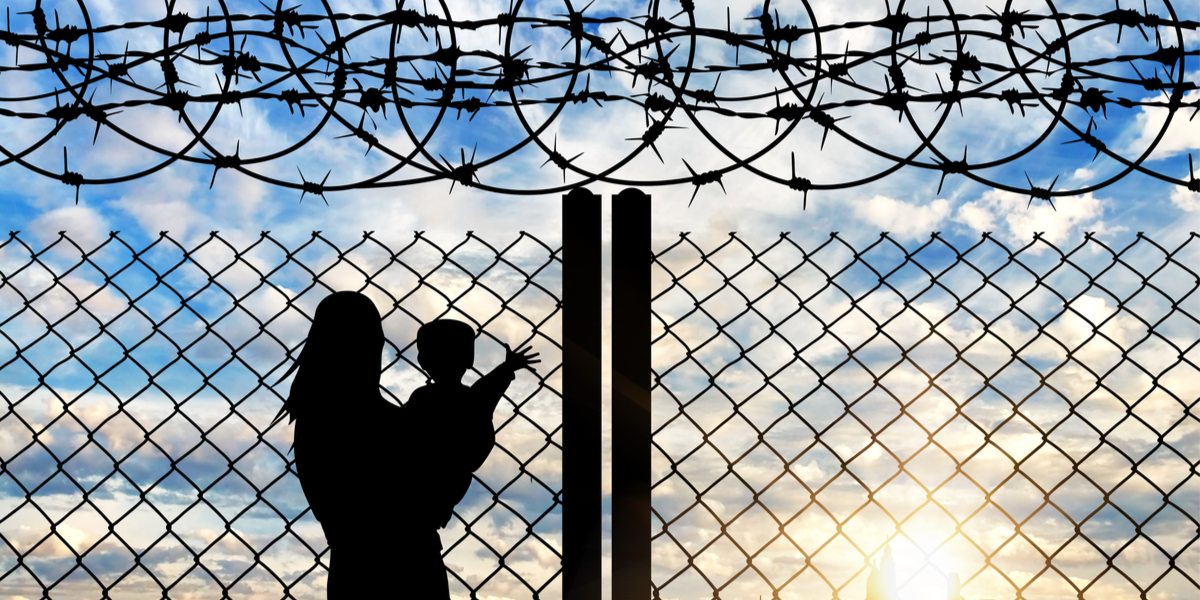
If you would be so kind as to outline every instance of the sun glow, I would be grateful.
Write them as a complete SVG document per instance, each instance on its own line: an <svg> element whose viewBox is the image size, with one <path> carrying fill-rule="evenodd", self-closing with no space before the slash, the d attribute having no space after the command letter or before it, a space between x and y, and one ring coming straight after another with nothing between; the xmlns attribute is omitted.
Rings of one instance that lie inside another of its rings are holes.
<svg viewBox="0 0 1200 600"><path fill-rule="evenodd" d="M871 561L871 570L867 582L865 600L963 600L960 591L960 580L953 557L944 549L928 558L918 548L926 545L926 536L913 536L917 546L906 540L898 540L886 546L876 559ZM893 545L898 550L893 552ZM936 547L936 543L928 548Z"/></svg>
<svg viewBox="0 0 1200 600"><path fill-rule="evenodd" d="M899 590L898 600L941 600L950 598L948 586L948 579L930 568L926 568L912 578Z"/></svg>

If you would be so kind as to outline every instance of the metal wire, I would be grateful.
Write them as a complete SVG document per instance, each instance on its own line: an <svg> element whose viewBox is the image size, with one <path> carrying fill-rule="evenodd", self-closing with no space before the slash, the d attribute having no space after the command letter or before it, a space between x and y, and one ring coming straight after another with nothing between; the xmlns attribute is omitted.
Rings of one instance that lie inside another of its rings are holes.
<svg viewBox="0 0 1200 600"><path fill-rule="evenodd" d="M495 18L457 18L444 0L419 11L397 1L395 10L376 14L337 13L324 0L314 13L278 0L258 12L234 13L224 0L208 3L203 16L179 12L169 0L160 18L141 22L96 23L85 1L54 10L54 27L40 0L10 18L2 40L16 51L17 64L0 67L0 75L47 73L51 77L21 84L43 89L0 97L0 115L25 121L19 147L0 146L0 165L15 164L75 188L136 180L179 162L211 167L213 182L224 168L306 195L441 181L506 194L553 194L598 181L622 185L722 185L722 175L742 170L802 193L859 187L907 167L966 177L987 186L1047 201L1101 189L1134 172L1197 191L1200 186L1193 170L1186 179L1145 165L1179 111L1192 108L1190 120L1200 111L1200 100L1190 100L1186 58L1200 52L1185 45L1184 31L1195 31L1198 22L1181 18L1168 0L1159 12L1120 8L1096 14L1059 12L1051 2L1041 11L1017 10L1009 4L988 14L960 13L947 1L914 15L905 0L876 19L822 24L808 0L795 4L797 22L784 23L769 2L754 16L758 32L737 32L728 13L724 23L698 23L695 2L651 2L646 15L590 15L567 0L559 13L549 17L517 0ZM996 105L1041 115L1046 130L1023 147L1003 156L968 155L936 141L952 112L985 111ZM613 146L628 145L630 151L606 164L588 164L547 137L569 107L590 102L638 106L646 124L607 128ZM994 167L1038 164L1032 151L1064 134L1112 160L1115 172L1106 180L1065 190L1026 179L1006 182ZM375 171L359 176L285 178L294 165L275 169L328 129L387 159L362 165ZM821 134L821 146L800 151L817 154L830 134L861 150L870 163L840 182L795 166L781 169L763 157L803 132ZM94 121L93 139L110 130L153 159L129 172L100 175L71 170L68 158L89 151L65 138L68 123ZM233 105L263 114L282 105L299 119L277 145L243 155L240 142L214 137L218 115L231 120ZM694 128L711 144L718 166L685 164L690 176L632 174L625 166L662 159L655 143L679 128ZM1151 107L1167 109L1160 128L1141 153L1106 146L1094 119L1113 110L1138 111ZM494 140L472 129L438 133L455 117L512 117L521 124L511 144L467 159L465 148ZM485 182L488 168L506 161L562 169L563 185ZM879 109L895 111L914 133L912 148L895 148L893 134L858 130L842 120ZM171 145L135 134L138 117L164 108L176 113L186 143ZM775 123L775 133L749 149L735 150L719 139L720 126L751 121ZM872 48L829 48L829 41L861 28L887 42ZM600 76L617 74L648 85L645 94L603 90ZM769 78L732 84L718 90L719 74L733 72ZM698 55L723 56L732 47L735 60L700 65ZM1080 56L1114 40L1118 43L1110 55ZM466 40L493 39L502 50L474 47ZM418 52L400 44L402 35L426 42ZM537 36L533 53L513 47L528 36ZM913 114L921 106L935 108L932 121ZM401 126L380 130L390 110ZM447 159L437 153L458 145L460 156ZM619 30L610 40L597 33L602 26ZM536 55L564 41L558 54ZM64 145L62 170L56 164L59 144Z"/></svg>
<svg viewBox="0 0 1200 600"><path fill-rule="evenodd" d="M936 233L916 248L906 248L886 234L860 250L835 234L815 248L803 248L786 233L758 248L737 236L705 248L682 232L678 240L654 254L654 594L656 598L863 598L863 585L888 545L907 548L909 568L895 574L901 597L946 598L941 590L956 574L971 598L1087 597L1189 597L1199 591L1197 493L1200 320L1186 309L1198 307L1197 233L1172 250L1141 235L1124 248L1113 248L1090 234L1076 247L1062 250L1039 235L1024 247L1010 248L990 235L960 251ZM933 595L916 580L931 574L943 584Z"/></svg>
<svg viewBox="0 0 1200 600"><path fill-rule="evenodd" d="M297 356L317 302L335 285L353 285L383 305L385 331L406 330L414 338L387 342L395 357L384 367L383 394L401 404L413 382L425 379L415 361L415 326L442 315L471 320L486 340L534 344L543 357L534 385L511 386L496 414L497 445L441 539L449 562L467 567L447 572L471 598L496 594L495 585L508 585L502 595L535 598L553 596L561 582L561 544L555 523L561 515L561 427L560 380L561 251L524 232L508 246L494 246L472 233L453 247L441 247L419 232L395 252L368 232L350 248L340 248L319 232L297 247L287 248L268 233L239 248L214 232L190 250L164 232L143 249L133 247L114 231L95 248L83 248L65 234L37 251L13 232L0 245L0 390L6 403L0 421L0 594L33 597L308 597L319 592L329 553L320 529L303 499L288 450L292 437L286 421L268 427L288 388L271 387ZM148 538L142 520L156 516L164 529ZM114 489L124 487L128 502L114 509ZM216 531L205 531L196 519L203 514L214 520ZM132 432L137 443L118 443L122 425ZM510 338L521 329L530 333L523 341ZM58 408L42 412L44 398ZM500 538L498 522L510 522Z"/></svg>

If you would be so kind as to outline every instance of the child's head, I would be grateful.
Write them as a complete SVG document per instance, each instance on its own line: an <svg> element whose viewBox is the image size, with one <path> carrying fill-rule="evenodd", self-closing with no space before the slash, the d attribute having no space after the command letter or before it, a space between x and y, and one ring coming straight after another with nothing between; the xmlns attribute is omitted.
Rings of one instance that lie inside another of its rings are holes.
<svg viewBox="0 0 1200 600"><path fill-rule="evenodd" d="M466 323L450 319L438 319L420 326L417 336L418 362L436 383L458 383L467 369L473 364L474 354L474 329Z"/></svg>

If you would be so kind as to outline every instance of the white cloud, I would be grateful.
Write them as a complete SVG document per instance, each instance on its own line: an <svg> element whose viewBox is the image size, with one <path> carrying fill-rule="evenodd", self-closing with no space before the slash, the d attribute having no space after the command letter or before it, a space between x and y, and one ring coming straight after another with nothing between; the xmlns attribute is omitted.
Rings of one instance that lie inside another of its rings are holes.
<svg viewBox="0 0 1200 600"><path fill-rule="evenodd" d="M108 204L132 217L148 236L157 237L159 231L169 231L176 240L182 241L190 230L199 225L204 217L193 208L194 204L189 198L197 183L174 171L165 171L148 178L144 184L135 187L127 194Z"/></svg>
<svg viewBox="0 0 1200 600"><path fill-rule="evenodd" d="M1200 148L1200 120L1189 119L1190 113L1184 110L1177 112L1169 128L1160 141L1153 154L1154 158L1161 159L1194 149ZM1137 156L1158 136L1168 113L1166 108L1142 107L1131 127L1136 137L1125 146L1121 153L1128 156ZM1183 105L1193 104L1200 100L1200 91L1193 90L1184 95ZM1162 102L1162 95L1143 99L1152 102Z"/></svg>
<svg viewBox="0 0 1200 600"><path fill-rule="evenodd" d="M996 215L992 211L976 202L970 202L959 207L955 220L965 224L972 229L978 232L994 230L995 225L995 219Z"/></svg>
<svg viewBox="0 0 1200 600"><path fill-rule="evenodd" d="M1181 186L1177 186L1172 190L1170 198L1172 203L1184 211L1189 212L1200 212L1200 193L1192 191Z"/></svg>
<svg viewBox="0 0 1200 600"><path fill-rule="evenodd" d="M872 225L903 239L915 239L924 236L937 229L951 213L950 202L945 199L937 199L925 205L903 201L884 196L877 195L864 202L856 203L854 210L856 215Z"/></svg>
<svg viewBox="0 0 1200 600"><path fill-rule="evenodd" d="M957 210L954 220L965 225L977 233L992 231L1012 244L1019 246L1029 242L1036 233L1041 233L1043 238L1050 243L1057 244L1074 238L1082 232L1113 233L1127 230L1124 226L1109 226L1102 219L1105 209L1105 201L1089 193L1080 196L1057 198L1053 207L1040 199L1030 206L1028 198L1012 192L997 190L988 190L977 200L965 203Z"/></svg>
<svg viewBox="0 0 1200 600"><path fill-rule="evenodd" d="M73 205L47 211L38 217L27 227L38 239L47 244L58 238L58 231L67 231L70 237L86 251L92 250L107 238L108 226L107 220L96 210L86 205Z"/></svg>

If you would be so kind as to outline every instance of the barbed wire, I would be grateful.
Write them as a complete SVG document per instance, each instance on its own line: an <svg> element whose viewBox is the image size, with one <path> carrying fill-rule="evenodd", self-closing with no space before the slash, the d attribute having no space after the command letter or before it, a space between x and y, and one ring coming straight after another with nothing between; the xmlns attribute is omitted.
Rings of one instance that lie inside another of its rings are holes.
<svg viewBox="0 0 1200 600"><path fill-rule="evenodd" d="M985 14L958 14L951 3L911 15L904 0L877 19L821 24L809 0L800 0L797 22L784 23L768 0L758 14L737 17L757 22L755 32L736 32L728 8L724 24L699 23L695 2L650 2L646 15L594 15L566 0L560 13L549 16L523 12L524 0L489 19L461 19L444 0L418 11L397 0L394 10L377 14L335 13L326 0L312 13L278 0L260 12L232 13L225 0L209 4L203 16L180 12L167 0L160 18L141 22L94 23L85 0L76 1L78 14L61 21L56 8L53 27L41 0L12 15L0 38L15 51L16 64L0 66L0 78L16 72L48 74L34 91L0 97L0 116L29 120L23 147L0 146L0 166L14 164L76 188L137 180L180 161L212 168L211 184L224 169L309 195L442 181L505 194L552 194L595 182L642 186L723 184L721 176L740 169L799 192L846 189L869 183L909 166L941 176L960 175L984 185L1046 201L1101 189L1134 172L1200 192L1194 169L1186 179L1144 165L1181 109L1200 113L1200 100L1186 97L1197 85L1187 79L1186 57L1200 52L1185 45L1184 32L1196 30L1197 21L1181 19L1169 0L1161 1L1166 14L1120 7L1101 13L1063 13L1047 2L1045 11L1015 10L1010 2ZM645 128L625 142L631 150L603 166L586 168L546 134L568 107L589 103L634 105L645 114ZM1011 114L1041 111L1050 119L1032 142L1005 156L969 159L967 149L945 150L935 141L951 114L1006 104ZM1008 184L990 169L1015 163L1061 131L1115 162L1118 168L1106 180L1068 190L1024 180ZM793 150L790 172L775 172L761 159L810 122L822 136L819 148L801 148L802 153L819 153L830 133L884 162L879 171L842 181L826 181L797 167ZM346 180L286 178L267 167L296 154L326 128L388 158L376 173ZM91 176L71 169L64 126L84 119L95 123L92 142L108 130L159 157L149 166L110 176ZM280 140L277 148L243 156L240 142L213 138L217 115L246 106L283 106L305 118L307 130ZM663 159L656 144L676 128L695 128L725 160L724 166L699 172L683 159L690 176L624 177L622 166ZM1125 156L1102 140L1094 118L1110 110L1166 109L1157 133L1140 155ZM495 111L510 113L524 130L510 146L468 158L466 149L487 136L469 132L464 140L437 134L450 118L471 118ZM564 173L562 185L485 184L479 173L527 148ZM913 129L916 146L897 152L878 134L851 131L843 121L870 108L889 108ZM172 148L140 136L117 123L153 107L174 110L188 140ZM776 133L742 154L717 138L714 118L774 122ZM881 33L887 45L862 49L829 49L826 40L858 29ZM592 74L618 75L648 86L644 94L593 89ZM1119 43L1111 54L1081 59L1081 49L1110 34ZM720 87L720 75L732 72L760 76L753 89ZM35 150L64 144L62 169L35 161ZM700 63L702 48L733 49L733 62ZM559 56L540 61L526 51L535 45L555 46L565 36ZM387 36L385 56L355 47L373 34ZM421 36L426 50L404 55L400 36ZM390 112L403 127L381 133L377 123ZM933 106L934 125L918 123L914 109ZM502 51L467 45L481 38L502 40ZM542 37L523 49L514 47L526 28ZM460 145L458 163L437 153L437 148ZM977 49L995 43L1000 63ZM938 90L916 88L916 78L936 83ZM615 37L601 37L599 27L616 27ZM1073 121L1070 108L1080 108L1086 120ZM110 92L111 101L94 101L100 90ZM147 48L143 42L161 35L161 44ZM562 93L533 95L557 85ZM846 98L825 101L835 90Z"/></svg>
<svg viewBox="0 0 1200 600"><path fill-rule="evenodd" d="M1200 321L1184 308L1195 305L1200 278L1194 270L1197 233L1172 249L1141 235L1124 247L1113 247L1090 234L1078 245L1061 249L1042 235L1022 247L1009 247L989 235L962 250L937 234L909 249L887 235L856 249L836 234L807 249L784 233L770 244L752 245L733 233L721 243L703 246L686 233L654 254L655 392L653 522L656 563L653 597L861 598L861 584L890 543L908 547L909 568L894 576L904 597L944 598L945 581L960 581L971 597L1116 597L1185 596L1200 589L1194 559L1200 528L1193 506L1199 457L1196 380ZM919 579L932 572L943 584L937 590L921 587ZM1102 299L1110 308L1092 311L1088 298ZM1121 379L1145 378L1132 393ZM1077 320L1076 334L1063 325Z"/></svg>
<svg viewBox="0 0 1200 600"><path fill-rule="evenodd" d="M264 231L259 238L239 248L214 231L189 249L164 231L144 247L135 247L114 231L96 247L85 247L64 233L38 250L12 232L0 244L0 436L0 590L27 597L155 597L197 593L215 598L246 597L253 581L255 597L307 598L328 566L329 550L296 479L288 424L271 422L287 390L272 386L299 353L316 304L347 271L357 274L363 292L385 304L384 325L420 323L442 315L469 320L485 340L536 345L546 362L533 385L509 388L495 416L498 443L443 535L443 555L462 569L447 569L448 579L471 595L497 595L491 586L500 579L516 583L505 595L538 599L561 582L561 546L554 523L562 511L561 472L553 466L562 450L559 339L561 251L524 232L508 246L494 246L474 234L447 248L418 233L396 251L366 232L358 243L340 247L319 233L291 248ZM415 340L388 340L386 373L422 373L415 361ZM396 404L406 402L405 391L385 377L380 392ZM494 314L473 311L469 306L482 293L500 306ZM495 518L520 524L515 535L492 528ZM204 514L217 522L209 538L200 529ZM397 270L413 280L411 287L393 285ZM530 333L524 340L503 339L521 327ZM175 569L171 553L185 556L186 568ZM121 492L133 499L123 504L111 500Z"/></svg>

